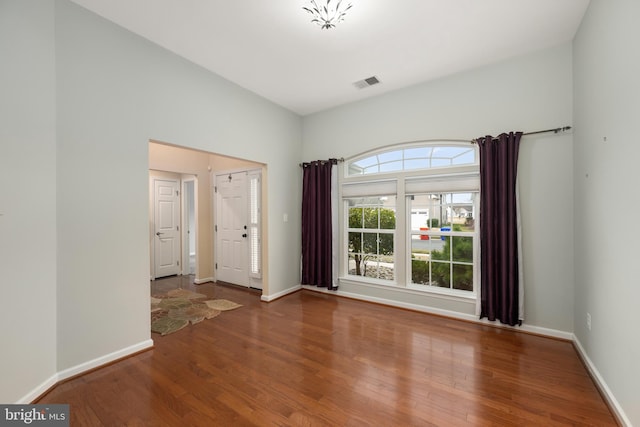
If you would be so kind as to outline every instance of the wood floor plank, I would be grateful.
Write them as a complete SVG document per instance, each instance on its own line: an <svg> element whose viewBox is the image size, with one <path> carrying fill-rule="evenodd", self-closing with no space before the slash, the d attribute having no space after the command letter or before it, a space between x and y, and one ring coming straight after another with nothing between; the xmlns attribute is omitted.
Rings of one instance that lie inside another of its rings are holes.
<svg viewBox="0 0 640 427"><path fill-rule="evenodd" d="M180 287L240 303L241 307L163 337L153 334L154 349L58 385L37 403L67 403L71 405L71 424L81 426L120 425L187 426L502 426L543 425L608 426L617 424L570 342L552 339L307 291L302 291L269 303L261 302L259 292L221 284L194 285L188 276L152 281L152 295Z"/></svg>

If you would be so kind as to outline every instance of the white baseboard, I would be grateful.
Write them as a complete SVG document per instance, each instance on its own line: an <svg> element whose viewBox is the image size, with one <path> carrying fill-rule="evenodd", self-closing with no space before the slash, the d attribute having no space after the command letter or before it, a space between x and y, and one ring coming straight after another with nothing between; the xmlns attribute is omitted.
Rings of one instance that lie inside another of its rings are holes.
<svg viewBox="0 0 640 427"><path fill-rule="evenodd" d="M102 366L135 353L145 350L153 346L153 341L150 339L139 343L97 358L64 370L55 374L20 399L16 404L29 404L59 382L74 376Z"/></svg>
<svg viewBox="0 0 640 427"><path fill-rule="evenodd" d="M52 376L36 387L32 390L26 395L19 399L15 404L29 404L55 385L59 382L59 374L57 373Z"/></svg>
<svg viewBox="0 0 640 427"><path fill-rule="evenodd" d="M445 310L427 306L368 296L360 294L341 291L340 290L330 291L325 288L320 288L313 286L303 285L302 288L312 291L331 294L354 299L371 302L401 308L463 320L516 331L520 331L557 338L566 339L564 340L573 341L573 333L529 325L514 327L490 321L486 319L479 319L474 315Z"/></svg>
<svg viewBox="0 0 640 427"><path fill-rule="evenodd" d="M210 282L215 282L214 278L210 277L208 278L201 278L203 279L195 278L193 283L197 285Z"/></svg>
<svg viewBox="0 0 640 427"><path fill-rule="evenodd" d="M596 385L612 410L619 423L623 426L631 427L632 425L619 403L611 391L606 382L588 356L584 348L578 338L573 334L573 342L581 358L588 370Z"/></svg>
<svg viewBox="0 0 640 427"><path fill-rule="evenodd" d="M87 371L104 365L143 350L153 347L153 341L149 339L142 342L97 358L75 366L64 370L65 371L58 372L58 382Z"/></svg>
<svg viewBox="0 0 640 427"><path fill-rule="evenodd" d="M296 285L296 286L289 288L274 294L268 295L264 295L264 293L261 297L261 301L269 302L277 299L297 291L301 289L303 287L300 285Z"/></svg>

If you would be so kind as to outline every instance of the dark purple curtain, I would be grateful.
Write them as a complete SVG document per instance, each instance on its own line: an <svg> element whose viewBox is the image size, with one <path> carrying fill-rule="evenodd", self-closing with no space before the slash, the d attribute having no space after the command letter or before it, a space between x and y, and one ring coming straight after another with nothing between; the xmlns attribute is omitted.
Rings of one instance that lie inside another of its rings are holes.
<svg viewBox="0 0 640 427"><path fill-rule="evenodd" d="M331 202L331 171L333 164L338 163L334 158L326 161L316 161L303 164L302 226L302 284L313 285L321 287L326 287L330 290L334 289L332 277L332 225Z"/></svg>
<svg viewBox="0 0 640 427"><path fill-rule="evenodd" d="M522 132L511 132L507 134L502 134L496 138L488 136L476 140L479 146L480 156L481 201L480 212L481 278L481 309L480 318L487 318L492 321L498 320L505 324L512 325L521 324L519 317L519 279L517 209L516 200L516 184L518 153Z"/></svg>

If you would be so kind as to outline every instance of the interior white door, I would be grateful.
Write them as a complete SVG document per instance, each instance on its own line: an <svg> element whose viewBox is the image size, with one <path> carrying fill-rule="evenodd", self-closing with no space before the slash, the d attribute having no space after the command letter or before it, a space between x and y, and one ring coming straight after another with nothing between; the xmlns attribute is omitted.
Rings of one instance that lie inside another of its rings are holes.
<svg viewBox="0 0 640 427"><path fill-rule="evenodd" d="M245 286L249 286L248 257L249 259L247 220L248 209L247 198L247 172L216 176L216 270L217 280Z"/></svg>
<svg viewBox="0 0 640 427"><path fill-rule="evenodd" d="M154 216L154 276L156 278L179 274L181 270L180 265L180 233L179 229L180 213L179 186L178 180L160 179L154 179Z"/></svg>

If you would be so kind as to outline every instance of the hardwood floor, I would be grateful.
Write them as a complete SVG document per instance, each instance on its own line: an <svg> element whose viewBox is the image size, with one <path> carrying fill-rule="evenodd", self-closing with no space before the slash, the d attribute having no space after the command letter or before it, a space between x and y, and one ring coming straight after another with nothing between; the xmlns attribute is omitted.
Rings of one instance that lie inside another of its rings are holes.
<svg viewBox="0 0 640 427"><path fill-rule="evenodd" d="M188 279L173 278L153 281L152 294L179 287L238 302L245 306L163 337L152 334L156 348L58 385L37 403L70 403L72 426L156 425L161 426L398 426L617 425L571 343L303 290L270 303L262 303L259 292L218 284L193 285Z"/></svg>

